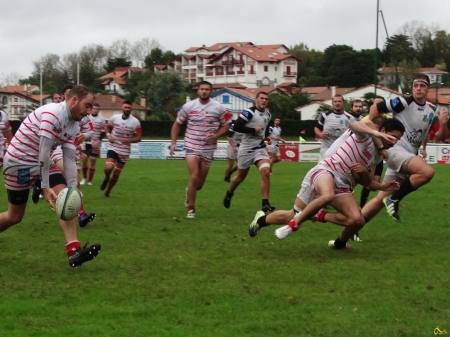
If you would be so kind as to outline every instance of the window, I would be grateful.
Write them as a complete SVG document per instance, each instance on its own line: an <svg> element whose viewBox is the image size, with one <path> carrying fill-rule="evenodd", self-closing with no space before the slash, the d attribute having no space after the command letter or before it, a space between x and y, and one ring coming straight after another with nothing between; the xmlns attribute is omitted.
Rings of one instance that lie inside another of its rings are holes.
<svg viewBox="0 0 450 337"><path fill-rule="evenodd" d="M8 100L7 96L3 96L2 101L2 105L6 105L5 106L8 104Z"/></svg>
<svg viewBox="0 0 450 337"><path fill-rule="evenodd" d="M229 104L230 102L230 96L228 95L223 95L222 98L222 103L225 104Z"/></svg>
<svg viewBox="0 0 450 337"><path fill-rule="evenodd" d="M268 66L264 66L264 72L268 72Z"/></svg>
<svg viewBox="0 0 450 337"><path fill-rule="evenodd" d="M277 67L275 67L274 70L277 71Z"/></svg>

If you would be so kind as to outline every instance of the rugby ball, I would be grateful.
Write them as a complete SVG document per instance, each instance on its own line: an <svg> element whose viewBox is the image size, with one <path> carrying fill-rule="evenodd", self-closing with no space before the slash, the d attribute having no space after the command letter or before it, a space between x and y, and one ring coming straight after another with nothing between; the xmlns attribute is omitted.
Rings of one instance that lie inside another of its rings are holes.
<svg viewBox="0 0 450 337"><path fill-rule="evenodd" d="M60 191L55 204L56 206L56 211L60 219L67 221L71 220L77 217L81 207L82 203L82 198L81 193L78 188L72 186L68 186Z"/></svg>

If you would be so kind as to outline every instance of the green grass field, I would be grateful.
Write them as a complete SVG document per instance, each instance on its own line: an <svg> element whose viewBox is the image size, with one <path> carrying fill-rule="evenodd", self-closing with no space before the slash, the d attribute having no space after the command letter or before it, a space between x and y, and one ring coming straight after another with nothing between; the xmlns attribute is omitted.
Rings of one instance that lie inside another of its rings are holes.
<svg viewBox="0 0 450 337"><path fill-rule="evenodd" d="M102 250L97 259L75 270L68 266L63 237L54 212L43 202L35 206L30 200L24 222L0 234L0 336L265 336L432 336L436 327L450 332L449 222L448 165L435 165L436 175L432 182L404 200L400 210L403 223L393 222L383 211L360 232L363 242L352 243L352 250L336 251L327 248L328 241L337 237L340 227L334 225L308 222L295 234L280 242L273 235L275 227L264 228L255 239L248 236L247 227L260 207L259 174L255 168L236 192L228 211L221 204L227 185L222 182L225 162L213 162L205 187L198 194L196 219L187 219L183 201L188 175L183 161L133 160L127 164L109 199L99 190L104 160L99 160L94 186L82 186L87 212L97 212L97 219L87 227L79 230L80 241L101 242ZM304 175L315 163L279 163L274 166L270 202L279 209L290 209ZM4 191L2 211L6 209L6 195ZM359 198L360 186L354 194Z"/></svg>

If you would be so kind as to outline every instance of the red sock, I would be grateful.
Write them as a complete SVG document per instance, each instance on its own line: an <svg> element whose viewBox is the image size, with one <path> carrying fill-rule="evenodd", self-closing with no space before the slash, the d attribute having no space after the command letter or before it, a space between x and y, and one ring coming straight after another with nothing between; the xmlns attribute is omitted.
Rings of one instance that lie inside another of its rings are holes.
<svg viewBox="0 0 450 337"><path fill-rule="evenodd" d="M107 188L106 192L109 193L110 193L112 189L115 185L118 180L117 178L111 178L111 179Z"/></svg>
<svg viewBox="0 0 450 337"><path fill-rule="evenodd" d="M290 226L293 231L297 231L300 227L300 226L296 224L295 219L293 219L289 221L288 226Z"/></svg>
<svg viewBox="0 0 450 337"><path fill-rule="evenodd" d="M81 248L81 246L78 240L74 240L66 243L66 252L68 256L70 256L74 254L75 252L76 251Z"/></svg>
<svg viewBox="0 0 450 337"><path fill-rule="evenodd" d="M324 223L326 222L324 218L325 218L325 216L328 212L326 210L322 209L318 211L317 216L317 221Z"/></svg>
<svg viewBox="0 0 450 337"><path fill-rule="evenodd" d="M86 167L82 167L83 176L86 180L87 176L87 172L88 168Z"/></svg>
<svg viewBox="0 0 450 337"><path fill-rule="evenodd" d="M95 168L89 168L89 172L88 179L89 182L92 182L95 171Z"/></svg>
<svg viewBox="0 0 450 337"><path fill-rule="evenodd" d="M188 211L193 210L191 211L195 212L195 206L193 206L189 205L188 207Z"/></svg>
<svg viewBox="0 0 450 337"><path fill-rule="evenodd" d="M85 214L84 205L82 204L80 208L80 210L78 214L78 218L84 214Z"/></svg>

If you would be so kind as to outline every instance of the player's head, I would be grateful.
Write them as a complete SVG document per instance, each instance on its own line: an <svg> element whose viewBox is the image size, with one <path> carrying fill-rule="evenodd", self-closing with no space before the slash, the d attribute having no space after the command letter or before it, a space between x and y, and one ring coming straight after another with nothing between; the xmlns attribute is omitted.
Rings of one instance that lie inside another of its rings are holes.
<svg viewBox="0 0 450 337"><path fill-rule="evenodd" d="M68 99L67 98L66 96L69 91L75 86L71 84L67 85L66 85L63 89L61 93L62 99L63 101Z"/></svg>
<svg viewBox="0 0 450 337"><path fill-rule="evenodd" d="M94 103L92 108L91 115L95 117L96 116L99 114L100 109L100 105L98 103Z"/></svg>
<svg viewBox="0 0 450 337"><path fill-rule="evenodd" d="M122 110L123 114L127 119L130 114L131 114L132 108L132 102L127 100L125 101L124 101L122 105Z"/></svg>
<svg viewBox="0 0 450 337"><path fill-rule="evenodd" d="M279 126L281 121L280 122L280 118L275 118L274 121L274 126Z"/></svg>
<svg viewBox="0 0 450 337"><path fill-rule="evenodd" d="M268 93L263 91L259 92L258 92L255 99L255 105L257 109L261 111L265 110L266 107L268 103Z"/></svg>
<svg viewBox="0 0 450 337"><path fill-rule="evenodd" d="M88 88L82 85L77 85L68 91L66 95L66 102L70 112L73 120L79 121L86 116L90 114L92 107L94 103L94 97Z"/></svg>
<svg viewBox="0 0 450 337"><path fill-rule="evenodd" d="M63 96L58 93L54 93L52 96L52 102L54 103L58 103L62 102L63 98L61 97Z"/></svg>
<svg viewBox="0 0 450 337"><path fill-rule="evenodd" d="M356 118L358 118L361 116L363 108L363 103L361 100L357 99L353 101L352 104L350 113Z"/></svg>
<svg viewBox="0 0 450 337"><path fill-rule="evenodd" d="M376 104L375 105L382 102L385 102L385 98L381 96L376 96L374 99L372 104Z"/></svg>
<svg viewBox="0 0 450 337"><path fill-rule="evenodd" d="M377 124L376 120L377 118L381 118L382 120L380 128L379 126L379 131L390 135L393 136L399 140L402 136L405 131L405 128L402 122L397 119L391 118L386 118L386 119L380 116L378 116L371 121ZM382 140L383 145L385 148L389 148L393 146L393 144L392 144L387 141L383 139Z"/></svg>
<svg viewBox="0 0 450 337"><path fill-rule="evenodd" d="M212 93L212 85L210 82L206 81L201 81L198 86L197 93L200 100L205 101L209 100L210 97Z"/></svg>
<svg viewBox="0 0 450 337"><path fill-rule="evenodd" d="M342 95L338 94L337 94L333 96L332 100L332 104L334 111L334 112L341 113L343 110L344 103L344 99Z"/></svg>
<svg viewBox="0 0 450 337"><path fill-rule="evenodd" d="M414 99L420 103L425 103L427 94L430 87L430 80L428 75L423 74L419 74L415 76L414 77L412 83L412 90Z"/></svg>

